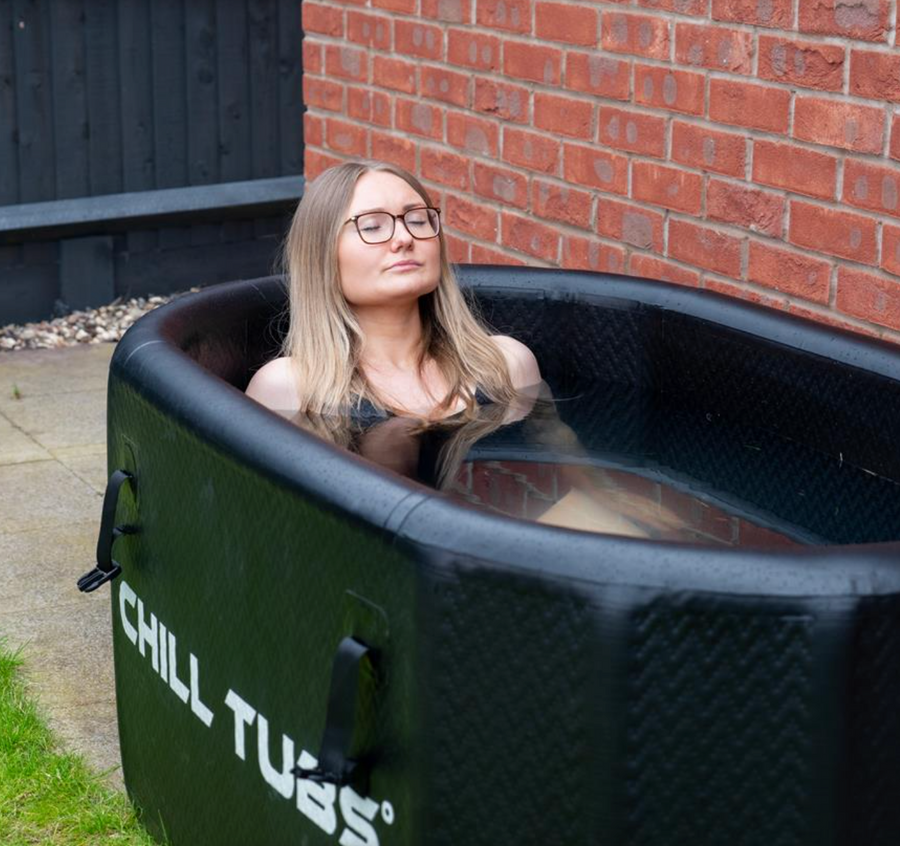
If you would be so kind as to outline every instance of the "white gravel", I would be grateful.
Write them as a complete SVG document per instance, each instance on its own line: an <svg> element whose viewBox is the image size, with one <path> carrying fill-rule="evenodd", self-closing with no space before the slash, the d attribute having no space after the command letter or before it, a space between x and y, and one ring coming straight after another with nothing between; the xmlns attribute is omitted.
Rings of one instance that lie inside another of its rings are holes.
<svg viewBox="0 0 900 846"><path fill-rule="evenodd" d="M66 316L38 322L19 325L11 324L0 327L0 351L12 351L30 349L43 349L118 341L129 327L144 314L180 295L140 297L124 301L120 298L107 305L94 309L73 312Z"/></svg>

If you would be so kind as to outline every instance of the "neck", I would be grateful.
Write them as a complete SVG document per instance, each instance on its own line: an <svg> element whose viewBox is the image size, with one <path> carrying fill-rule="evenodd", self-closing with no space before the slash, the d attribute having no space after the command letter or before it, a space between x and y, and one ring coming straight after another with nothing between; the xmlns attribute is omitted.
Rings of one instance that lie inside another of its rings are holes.
<svg viewBox="0 0 900 846"><path fill-rule="evenodd" d="M364 335L364 343L361 355L362 366L377 370L400 370L408 372L418 369L423 337L422 325L418 302L414 301L403 306L361 308L356 310L356 316Z"/></svg>

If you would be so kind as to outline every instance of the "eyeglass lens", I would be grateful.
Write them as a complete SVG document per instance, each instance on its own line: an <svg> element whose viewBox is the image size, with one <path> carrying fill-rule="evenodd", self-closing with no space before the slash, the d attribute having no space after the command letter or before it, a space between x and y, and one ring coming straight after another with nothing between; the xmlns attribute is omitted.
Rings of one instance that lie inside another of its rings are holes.
<svg viewBox="0 0 900 846"><path fill-rule="evenodd" d="M357 229L363 241L370 244L381 243L389 240L393 237L395 224L395 216L385 212L374 212L359 216L356 220ZM436 236L440 230L439 216L436 210L428 208L416 208L406 212L401 216L406 228L413 237L419 239L428 239Z"/></svg>

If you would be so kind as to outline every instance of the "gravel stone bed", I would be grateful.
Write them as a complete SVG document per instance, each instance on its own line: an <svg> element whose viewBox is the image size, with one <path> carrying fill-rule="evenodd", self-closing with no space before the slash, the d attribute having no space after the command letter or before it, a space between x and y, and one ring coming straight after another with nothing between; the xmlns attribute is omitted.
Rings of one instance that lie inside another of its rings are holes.
<svg viewBox="0 0 900 846"><path fill-rule="evenodd" d="M49 320L18 325L9 324L0 328L0 351L11 351L31 349L48 349L86 344L94 344L119 341L125 332L139 317L182 294L133 298L126 301L120 298L107 305L94 309L73 312L67 315ZM191 291L200 290L194 287Z"/></svg>

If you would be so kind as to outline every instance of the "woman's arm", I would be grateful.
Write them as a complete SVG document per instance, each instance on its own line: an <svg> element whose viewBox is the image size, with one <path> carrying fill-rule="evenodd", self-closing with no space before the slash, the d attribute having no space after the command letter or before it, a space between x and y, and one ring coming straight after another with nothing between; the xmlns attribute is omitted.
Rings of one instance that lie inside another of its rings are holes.
<svg viewBox="0 0 900 846"><path fill-rule="evenodd" d="M541 381L539 366L533 352L524 344L509 336L496 335L491 337L505 358L513 386L517 391L539 385Z"/></svg>

